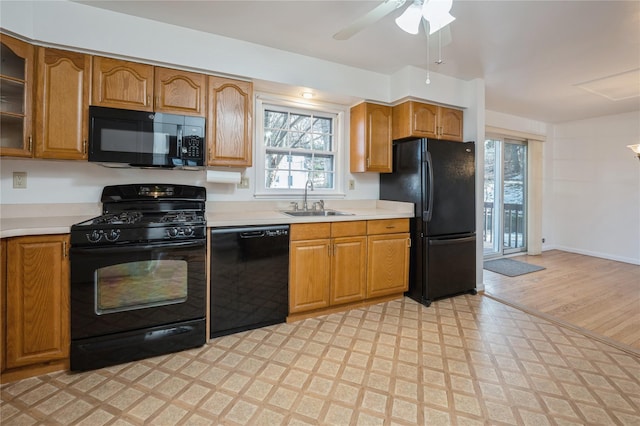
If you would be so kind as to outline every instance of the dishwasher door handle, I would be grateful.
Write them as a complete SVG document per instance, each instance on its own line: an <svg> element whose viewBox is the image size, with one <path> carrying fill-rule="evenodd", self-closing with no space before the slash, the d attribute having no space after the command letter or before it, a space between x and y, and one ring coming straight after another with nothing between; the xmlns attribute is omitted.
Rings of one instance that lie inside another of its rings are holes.
<svg viewBox="0 0 640 426"><path fill-rule="evenodd" d="M245 239L252 238L261 238L265 236L265 231L251 231L247 232L241 232L240 234L240 238L247 238Z"/></svg>

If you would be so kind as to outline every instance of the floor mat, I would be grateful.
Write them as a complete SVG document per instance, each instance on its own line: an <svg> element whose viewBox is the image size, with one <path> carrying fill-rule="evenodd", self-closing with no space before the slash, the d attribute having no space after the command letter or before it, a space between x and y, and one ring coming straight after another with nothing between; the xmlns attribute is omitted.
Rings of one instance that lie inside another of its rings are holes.
<svg viewBox="0 0 640 426"><path fill-rule="evenodd" d="M504 259L498 259L484 262L484 269L504 275L512 277L546 269L543 267L507 258Z"/></svg>

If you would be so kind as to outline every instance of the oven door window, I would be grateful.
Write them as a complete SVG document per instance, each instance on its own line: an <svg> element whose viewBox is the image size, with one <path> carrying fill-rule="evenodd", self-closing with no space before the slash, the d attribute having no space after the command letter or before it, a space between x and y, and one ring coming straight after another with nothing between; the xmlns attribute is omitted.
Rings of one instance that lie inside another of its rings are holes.
<svg viewBox="0 0 640 426"><path fill-rule="evenodd" d="M100 315L138 309L181 303L187 300L188 288L187 284L188 274L187 262L183 260L160 259L125 263L107 266L96 270L95 277L95 313Z"/></svg>

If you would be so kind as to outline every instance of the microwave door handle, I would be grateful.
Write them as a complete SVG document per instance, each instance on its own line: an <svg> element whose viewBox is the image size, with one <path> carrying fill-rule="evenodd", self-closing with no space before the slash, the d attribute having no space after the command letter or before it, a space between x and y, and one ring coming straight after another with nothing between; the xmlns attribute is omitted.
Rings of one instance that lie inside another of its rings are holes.
<svg viewBox="0 0 640 426"><path fill-rule="evenodd" d="M186 153L186 149L183 148L183 132L184 126L182 125L177 125L177 153L178 158L182 159L184 158Z"/></svg>

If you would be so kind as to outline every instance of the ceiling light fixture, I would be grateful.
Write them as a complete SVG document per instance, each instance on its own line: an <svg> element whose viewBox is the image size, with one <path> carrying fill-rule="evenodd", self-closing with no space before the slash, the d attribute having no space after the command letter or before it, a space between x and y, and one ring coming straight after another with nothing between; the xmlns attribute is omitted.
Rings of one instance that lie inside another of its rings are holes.
<svg viewBox="0 0 640 426"><path fill-rule="evenodd" d="M314 97L314 94L312 92L308 91L305 91L301 93L301 96L306 99L310 99Z"/></svg>
<svg viewBox="0 0 640 426"><path fill-rule="evenodd" d="M633 151L636 155L639 161L640 159L640 144L636 144L634 145L628 145L627 147Z"/></svg>
<svg viewBox="0 0 640 426"><path fill-rule="evenodd" d="M423 0L414 0L414 2L404 11L402 15L396 18L395 22L400 28L406 32L414 35L418 34L419 28L420 23L423 15Z"/></svg>
<svg viewBox="0 0 640 426"><path fill-rule="evenodd" d="M429 22L430 34L435 33L457 19L449 13L452 7L452 0L427 0L424 4L422 10L423 17Z"/></svg>
<svg viewBox="0 0 640 426"><path fill-rule="evenodd" d="M406 32L414 35L418 33L421 17L429 22L429 34L432 34L445 27L456 19L449 13L451 9L453 0L415 0L395 21L400 28Z"/></svg>

